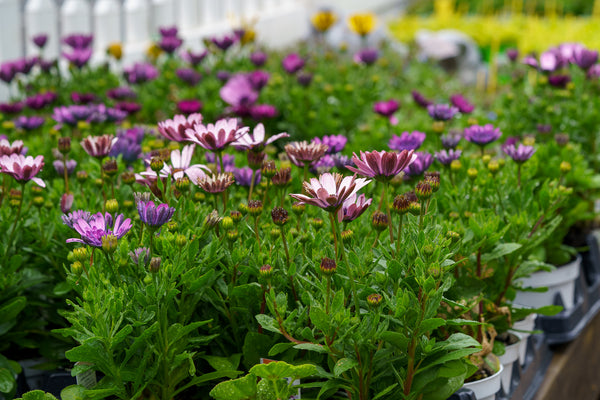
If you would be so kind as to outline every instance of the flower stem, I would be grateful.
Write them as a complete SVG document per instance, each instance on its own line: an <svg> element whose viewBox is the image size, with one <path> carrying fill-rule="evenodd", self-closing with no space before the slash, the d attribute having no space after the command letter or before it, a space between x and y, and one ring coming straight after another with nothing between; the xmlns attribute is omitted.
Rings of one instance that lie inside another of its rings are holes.
<svg viewBox="0 0 600 400"><path fill-rule="evenodd" d="M399 258L400 252L401 239L403 224L403 219L404 215L402 214L401 213L399 217L398 232L396 240L396 257Z"/></svg>
<svg viewBox="0 0 600 400"><path fill-rule="evenodd" d="M15 230L19 220L22 208L24 192L25 187L25 183L21 183L21 195L19 201L19 203L16 216L10 232L8 243L9 249L13 241Z"/></svg>
<svg viewBox="0 0 600 400"><path fill-rule="evenodd" d="M251 179L249 193L248 198L248 202L250 202L252 195L254 187L254 183L256 174L256 170L253 169Z"/></svg>
<svg viewBox="0 0 600 400"><path fill-rule="evenodd" d="M387 215L390 226L389 231L390 241L390 245L393 245L394 241L393 233L393 229L391 228L392 220L389 202L387 193L389 190L389 182L385 182L387 183L384 183L382 197L384 197L386 208Z"/></svg>
<svg viewBox="0 0 600 400"><path fill-rule="evenodd" d="M351 290L352 290L355 307L355 311L356 315L360 315L360 308L358 298L358 293L356 288L356 284L350 263L348 261L345 253L343 239L339 230L339 225L334 217L333 219L335 224L335 229L340 241L340 254L341 252L343 262L346 266L351 285Z"/></svg>
<svg viewBox="0 0 600 400"><path fill-rule="evenodd" d="M69 194L69 183L68 178L67 161L67 157L65 154L65 156L63 159L64 175L65 187L65 193L68 194Z"/></svg>
<svg viewBox="0 0 600 400"><path fill-rule="evenodd" d="M286 256L287 270L288 271L290 270L291 266L291 261L290 259L288 247L283 226L279 227L283 244ZM299 301L295 287L293 275L290 275L289 278L291 286L293 296L294 296L295 301Z"/></svg>

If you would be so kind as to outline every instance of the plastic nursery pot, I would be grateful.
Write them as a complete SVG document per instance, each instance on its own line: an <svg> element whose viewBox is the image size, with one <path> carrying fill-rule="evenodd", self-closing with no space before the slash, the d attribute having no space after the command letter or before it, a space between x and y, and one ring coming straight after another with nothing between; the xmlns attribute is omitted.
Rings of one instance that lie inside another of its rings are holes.
<svg viewBox="0 0 600 400"><path fill-rule="evenodd" d="M504 368L497 356L491 354L486 357L494 361L491 362L498 367L496 373L484 379L466 383L462 387L470 390L474 393L477 400L494 400L498 391L499 393L501 386L501 379Z"/></svg>
<svg viewBox="0 0 600 400"><path fill-rule="evenodd" d="M528 339L531 334L530 332L535 329L535 322L538 315L534 313L528 315L524 320L516 321L513 325L513 330L521 339L519 343L519 357L520 365L522 366L525 364L528 341Z"/></svg>
<svg viewBox="0 0 600 400"><path fill-rule="evenodd" d="M533 273L531 276L520 280L522 287L539 288L547 287L549 289L544 292L530 292L518 291L514 302L526 306L537 308L555 304L556 295L560 296L562 304L565 310L569 310L574 307L575 287L575 281L579 277L581 265L581 256L577 255L576 259L569 263L558 267L552 271L542 271Z"/></svg>
<svg viewBox="0 0 600 400"><path fill-rule="evenodd" d="M513 367L515 363L519 358L519 351L521 344L523 341L522 337L518 334L510 334L511 336L516 337L518 341L512 344L505 347L505 353L498 357L503 367L503 371L501 375L501 380L502 388L505 394L511 394L511 383L513 372Z"/></svg>

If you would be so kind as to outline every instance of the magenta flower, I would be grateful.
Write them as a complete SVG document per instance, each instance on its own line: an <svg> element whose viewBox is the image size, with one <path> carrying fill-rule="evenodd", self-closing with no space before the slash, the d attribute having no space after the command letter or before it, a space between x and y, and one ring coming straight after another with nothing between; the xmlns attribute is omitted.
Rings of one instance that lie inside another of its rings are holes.
<svg viewBox="0 0 600 400"><path fill-rule="evenodd" d="M104 216L101 212L92 215L89 221L84 218L80 218L73 222L73 229L81 235L81 239L71 238L66 240L67 243L77 242L86 244L98 248L102 248L102 237L109 235L114 235L119 239L125 235L132 227L130 218L124 219L123 214L119 214L113 222L112 216L107 212Z"/></svg>
<svg viewBox="0 0 600 400"><path fill-rule="evenodd" d="M399 102L393 99L386 101L376 102L373 107L373 111L378 114L388 118L392 126L393 125L397 125L398 119L393 115L399 108Z"/></svg>
<svg viewBox="0 0 600 400"><path fill-rule="evenodd" d="M285 145L285 151L293 164L299 167L303 167L319 160L325 153L328 149L327 145L314 142L309 143L305 140L300 142L292 142Z"/></svg>
<svg viewBox="0 0 600 400"><path fill-rule="evenodd" d="M260 70L256 70L247 74L247 78L254 90L261 91L267 84L270 78L270 74L268 72Z"/></svg>
<svg viewBox="0 0 600 400"><path fill-rule="evenodd" d="M43 49L44 48L46 44L48 39L48 36L49 35L41 33L43 34L38 34L34 36L33 35L32 41L39 49Z"/></svg>
<svg viewBox="0 0 600 400"><path fill-rule="evenodd" d="M147 225L152 229L157 229L169 221L172 217L175 211L175 208L171 207L167 204L162 203L157 205L152 201L145 202L140 200L137 204L137 208L141 222Z"/></svg>
<svg viewBox="0 0 600 400"><path fill-rule="evenodd" d="M93 35L77 34L72 34L62 39L63 43L68 45L73 49L84 49L89 48L93 40Z"/></svg>
<svg viewBox="0 0 600 400"><path fill-rule="evenodd" d="M460 133L454 132L451 130L447 135L443 135L440 139L441 139L442 145L445 149L452 149L456 148L456 147L462 138L462 136Z"/></svg>
<svg viewBox="0 0 600 400"><path fill-rule="evenodd" d="M183 44L183 40L178 37L174 36L164 36L159 40L158 45L159 47L168 54L171 55Z"/></svg>
<svg viewBox="0 0 600 400"><path fill-rule="evenodd" d="M402 132L401 136L393 135L388 144L391 149L396 151L409 150L415 150L419 148L422 144L426 138L426 134L422 132L416 131L410 132Z"/></svg>
<svg viewBox="0 0 600 400"><path fill-rule="evenodd" d="M135 99L137 96L135 92L130 88L125 86L121 87L119 87L111 89L106 92L107 97L108 97L114 100L118 100Z"/></svg>
<svg viewBox="0 0 600 400"><path fill-rule="evenodd" d="M285 71L289 74L294 74L304 67L305 62L299 55L295 53L291 53L285 57L282 61L282 65Z"/></svg>
<svg viewBox="0 0 600 400"><path fill-rule="evenodd" d="M73 194L69 194L65 193L61 196L60 205L61 211L65 214L69 212L70 211L73 204L74 198Z"/></svg>
<svg viewBox="0 0 600 400"><path fill-rule="evenodd" d="M225 85L221 88L219 92L221 99L236 109L243 107L248 108L258 100L258 93L253 86L247 74L236 74L229 79Z"/></svg>
<svg viewBox="0 0 600 400"><path fill-rule="evenodd" d="M407 176L417 176L421 175L430 167L433 162L433 157L431 154L424 152L416 152L414 155L415 159L414 162L409 165L404 171Z"/></svg>
<svg viewBox="0 0 600 400"><path fill-rule="evenodd" d="M234 142L232 144L236 149L241 150L248 150L258 152L262 151L266 146L281 138L285 137L289 137L289 134L285 132L280 133L269 138L265 140L265 131L264 126L261 122L253 130L252 135L249 131L242 135Z"/></svg>
<svg viewBox="0 0 600 400"><path fill-rule="evenodd" d="M38 128L42 126L45 121L45 117L36 116L32 116L28 117L21 114L14 122L15 126L25 131L30 131Z"/></svg>
<svg viewBox="0 0 600 400"><path fill-rule="evenodd" d="M123 73L127 81L131 84L138 84L153 80L158 77L159 72L152 64L146 63L135 63L133 66L124 68Z"/></svg>
<svg viewBox="0 0 600 400"><path fill-rule="evenodd" d="M188 129L192 129L196 124L202 124L203 115L196 113L188 116L180 115L175 115L172 120L170 119L158 123L158 132L164 137L169 140L180 142L190 140L186 132Z"/></svg>
<svg viewBox="0 0 600 400"><path fill-rule="evenodd" d="M413 150L404 150L398 153L394 152L380 151L364 152L360 151L360 157L353 153L352 160L356 167L349 166L346 168L362 176L371 177L380 181L388 181L408 167L415 161L417 157Z"/></svg>
<svg viewBox="0 0 600 400"><path fill-rule="evenodd" d="M267 104L255 104L250 107L250 115L252 119L257 120L261 120L273 118L277 116L278 112L274 105Z"/></svg>
<svg viewBox="0 0 600 400"><path fill-rule="evenodd" d="M515 144L509 144L502 147L503 152L512 158L515 162L519 163L523 163L531 158L531 157L536 151L533 146L527 146L520 143L517 148Z"/></svg>
<svg viewBox="0 0 600 400"><path fill-rule="evenodd" d="M519 55L519 53L518 49L514 48L511 48L506 50L506 54L508 58L511 62L515 62L517 59Z"/></svg>
<svg viewBox="0 0 600 400"><path fill-rule="evenodd" d="M185 99L177 102L176 106L177 106L178 111L186 115L189 115L200 112L204 104L198 100L194 99Z"/></svg>
<svg viewBox="0 0 600 400"><path fill-rule="evenodd" d="M176 37L178 34L178 28L175 26L169 26L167 27L159 27L159 32L162 38L163 37Z"/></svg>
<svg viewBox="0 0 600 400"><path fill-rule="evenodd" d="M456 160L461 156L462 152L461 150L457 150L452 149L448 150L442 150L438 152L435 153L435 157L441 164L446 165L450 165L452 161Z"/></svg>
<svg viewBox="0 0 600 400"><path fill-rule="evenodd" d="M183 52L181 56L183 60L189 63L193 66L198 66L205 58L208 54L208 50L205 50L198 53L195 53L190 50Z"/></svg>
<svg viewBox="0 0 600 400"><path fill-rule="evenodd" d="M338 211L337 218L338 216L338 222L348 222L354 220L364 213L371 204L373 199L365 199L364 193L357 197L356 193L351 194L344 202L342 206Z"/></svg>
<svg viewBox="0 0 600 400"><path fill-rule="evenodd" d="M237 37L233 35L224 35L224 36L220 38L216 37L211 38L211 42L217 46L220 50L225 51L231 47L232 45L236 43L237 39Z"/></svg>
<svg viewBox="0 0 600 400"><path fill-rule="evenodd" d="M54 161L53 162L53 166L55 170L59 176L63 176L64 174L64 164L63 160L56 160ZM77 161L75 160L70 159L66 161L67 169L67 173L68 175L72 175L77 165Z"/></svg>
<svg viewBox="0 0 600 400"><path fill-rule="evenodd" d="M44 167L44 157L40 155L34 158L31 155L26 157L20 154L14 154L0 156L0 172L11 176L18 182L23 184L31 180L41 187L46 187L45 183L39 178L34 176Z"/></svg>
<svg viewBox="0 0 600 400"><path fill-rule="evenodd" d="M455 94L450 97L450 100L453 106L455 106L460 112L464 114L468 114L472 112L474 109L474 105L469 102L466 98L459 94Z"/></svg>
<svg viewBox="0 0 600 400"><path fill-rule="evenodd" d="M579 51L575 51L573 58L573 62L580 68L586 71L590 69L598 60L598 51L589 50L585 48L581 48Z"/></svg>
<svg viewBox="0 0 600 400"><path fill-rule="evenodd" d="M259 185L261 178L260 169L255 172L248 166L241 168L234 168L232 170L236 184L242 186L249 187L251 186L253 173L254 173L254 185Z"/></svg>
<svg viewBox="0 0 600 400"><path fill-rule="evenodd" d="M82 219L89 223L92 219L92 215L89 211L79 210L74 211L69 213L70 214L62 215L61 217L63 224L67 225L69 228L74 229L74 225L77 220Z"/></svg>
<svg viewBox="0 0 600 400"><path fill-rule="evenodd" d="M236 141L243 135L248 132L249 128L247 127L238 128L238 123L236 119L222 119L213 124L204 125L202 124L195 124L192 129L186 129L186 135L188 136L188 140L198 144L209 151L220 152L228 145Z"/></svg>
<svg viewBox="0 0 600 400"><path fill-rule="evenodd" d="M482 148L486 145L497 140L501 137L502 133L499 128L494 128L493 124L487 124L484 126L474 125L464 129L465 139L470 142L474 143L482 147Z"/></svg>
<svg viewBox="0 0 600 400"><path fill-rule="evenodd" d="M353 59L355 63L369 66L375 63L379 57L379 53L377 49L366 48L359 51L354 55Z"/></svg>
<svg viewBox="0 0 600 400"><path fill-rule="evenodd" d="M191 182L196 182L200 179L204 179L206 175L203 169L209 173L210 169L204 165L200 164L195 164L191 165L191 162L195 147L194 143L186 146L185 145L181 151L177 149L171 151L171 166L165 165L161 173L168 175L172 175L174 180L181 178L187 175Z"/></svg>
<svg viewBox="0 0 600 400"><path fill-rule="evenodd" d="M414 101L418 105L423 108L427 108L428 106L433 104L433 102L427 99L419 92L415 90L411 91L412 96Z"/></svg>
<svg viewBox="0 0 600 400"><path fill-rule="evenodd" d="M92 55L93 50L90 48L84 48L82 49L74 48L71 53L63 52L62 56L66 59L73 65L80 69L87 64L90 59Z"/></svg>
<svg viewBox="0 0 600 400"><path fill-rule="evenodd" d="M259 51L253 53L249 55L250 60L255 66L260 67L264 65L266 63L267 59L267 54L263 52Z"/></svg>
<svg viewBox="0 0 600 400"><path fill-rule="evenodd" d="M548 77L548 83L552 86L565 89L566 85L571 81L570 75L559 74L557 75L552 75Z"/></svg>
<svg viewBox="0 0 600 400"><path fill-rule="evenodd" d="M16 140L11 143L6 139L2 138L0 141L0 157L5 155L18 154L22 154L24 146L23 140Z"/></svg>
<svg viewBox="0 0 600 400"><path fill-rule="evenodd" d="M344 148L348 140L346 136L339 134L341 135L326 135L321 138L317 137L313 138L313 142L320 144L324 144L328 146L326 154L332 154L341 152Z"/></svg>
<svg viewBox="0 0 600 400"><path fill-rule="evenodd" d="M346 176L336 173L325 173L316 178L311 178L309 182L303 182L303 187L306 194L289 194L294 198L304 203L314 205L323 209L329 212L337 212L343 205L345 201L363 187L371 181L364 178L355 178L355 176Z"/></svg>
<svg viewBox="0 0 600 400"><path fill-rule="evenodd" d="M191 86L196 86L200 81L202 77L201 74L200 74L193 69L189 68L180 68L176 70L176 74L180 80L181 79L184 82Z"/></svg>
<svg viewBox="0 0 600 400"><path fill-rule="evenodd" d="M23 102L13 102L11 103L0 103L0 113L7 114L16 114L20 113L23 109L24 105Z"/></svg>
<svg viewBox="0 0 600 400"><path fill-rule="evenodd" d="M452 119L455 115L455 114L459 112L458 108L451 106L447 104L432 104L427 107L428 113L430 117L437 121L446 121Z"/></svg>
<svg viewBox="0 0 600 400"><path fill-rule="evenodd" d="M89 136L85 138L81 141L81 145L88 155L96 158L101 159L105 157L109 154L113 144L118 140L112 135L106 134L101 136Z"/></svg>

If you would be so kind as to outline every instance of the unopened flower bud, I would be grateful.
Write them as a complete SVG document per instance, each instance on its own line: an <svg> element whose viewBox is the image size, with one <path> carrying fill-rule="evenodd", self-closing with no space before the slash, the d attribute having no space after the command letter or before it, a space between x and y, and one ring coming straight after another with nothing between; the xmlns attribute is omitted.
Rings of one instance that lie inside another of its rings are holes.
<svg viewBox="0 0 600 400"><path fill-rule="evenodd" d="M39 186L35 185L30 187L31 192L38 194L43 193L44 190L45 189Z"/></svg>
<svg viewBox="0 0 600 400"><path fill-rule="evenodd" d="M77 122L77 129L82 130L80 131L85 131L89 129L90 128L90 124L89 122L80 120L80 121Z"/></svg>
<svg viewBox="0 0 600 400"><path fill-rule="evenodd" d="M178 226L178 223L176 221L170 220L172 221L167 222L165 226L169 231L173 231L177 230Z"/></svg>
<svg viewBox="0 0 600 400"><path fill-rule="evenodd" d="M354 232L350 229L349 229L341 232L342 241L343 240L347 242L351 241L354 236Z"/></svg>
<svg viewBox="0 0 600 400"><path fill-rule="evenodd" d="M136 181L134 172L126 171L121 174L121 179L124 184L131 185Z"/></svg>
<svg viewBox="0 0 600 400"><path fill-rule="evenodd" d="M249 208L247 204L243 203L240 203L238 207L238 209L243 216L249 212Z"/></svg>
<svg viewBox="0 0 600 400"><path fill-rule="evenodd" d="M252 200L248 202L248 213L253 216L256 217L260 215L262 213L263 209L263 205L261 200Z"/></svg>
<svg viewBox="0 0 600 400"><path fill-rule="evenodd" d="M274 227L271 230L270 228L269 234L271 238L271 239L275 239L279 237L281 233L279 229Z"/></svg>
<svg viewBox="0 0 600 400"><path fill-rule="evenodd" d="M184 176L185 177L178 178L175 183L175 188L179 191L183 193L189 191L190 187L190 181L188 177Z"/></svg>
<svg viewBox="0 0 600 400"><path fill-rule="evenodd" d="M562 161L560 165L560 171L562 174L566 174L571 171L572 167L570 163L565 161Z"/></svg>
<svg viewBox="0 0 600 400"><path fill-rule="evenodd" d="M223 217L221 221L221 227L226 231L228 231L233 228L234 224L234 222L232 218L228 216L224 217Z"/></svg>
<svg viewBox="0 0 600 400"><path fill-rule="evenodd" d="M433 248L435 247L431 244L427 244L423 246L422 250L425 255L429 256L433 254L435 249Z"/></svg>
<svg viewBox="0 0 600 400"><path fill-rule="evenodd" d="M316 230L318 230L323 226L324 222L322 219L318 218L313 218L309 220L309 221L311 225Z"/></svg>
<svg viewBox="0 0 600 400"><path fill-rule="evenodd" d="M566 134L562 133L560 134L556 134L555 136L555 140L558 145L562 147L566 146L569 142L569 136Z"/></svg>
<svg viewBox="0 0 600 400"><path fill-rule="evenodd" d="M108 159L103 163L102 168L102 169L106 175L110 177L114 177L118 172L118 165L116 160L112 159Z"/></svg>
<svg viewBox="0 0 600 400"><path fill-rule="evenodd" d="M410 205L410 201L406 195L404 194L400 194L402 195L397 195L394 199L392 206L392 210L401 215L406 214L409 210Z"/></svg>
<svg viewBox="0 0 600 400"><path fill-rule="evenodd" d="M183 248L188 242L188 241L185 235L184 235L178 234L180 235L177 235L175 240L176 244L179 248Z"/></svg>
<svg viewBox="0 0 600 400"><path fill-rule="evenodd" d="M458 160L453 160L450 165L451 170L454 171L459 171L462 167L462 163Z"/></svg>
<svg viewBox="0 0 600 400"><path fill-rule="evenodd" d="M279 170L277 172L271 179L273 184L274 185L278 187L284 187L288 185L291 180L291 168L289 167L287 168L282 168Z"/></svg>
<svg viewBox="0 0 600 400"><path fill-rule="evenodd" d="M99 188L101 188L103 185L103 180L101 178L97 178L93 180L94 185L98 187Z"/></svg>
<svg viewBox="0 0 600 400"><path fill-rule="evenodd" d="M197 203L205 200L205 194L201 192L195 192L193 197L192 200Z"/></svg>
<svg viewBox="0 0 600 400"><path fill-rule="evenodd" d="M232 230L228 230L226 235L228 240L232 242L236 241L239 237L239 233L237 229L230 229Z"/></svg>
<svg viewBox="0 0 600 400"><path fill-rule="evenodd" d="M73 251L73 256L74 260L82 262L82 263L86 261L89 257L89 253L86 247L79 247L79 248L75 248Z"/></svg>
<svg viewBox="0 0 600 400"><path fill-rule="evenodd" d="M114 253L117 247L117 238L115 235L109 234L104 236L103 236L101 240L102 242L102 247L103 251L110 254Z"/></svg>
<svg viewBox="0 0 600 400"><path fill-rule="evenodd" d="M460 216L458 212L454 211L450 212L449 215L450 219L458 219Z"/></svg>
<svg viewBox="0 0 600 400"><path fill-rule="evenodd" d="M258 152L250 150L247 154L248 165L254 172L254 170L258 170L262 168L264 160L266 156L267 155L263 152Z"/></svg>
<svg viewBox="0 0 600 400"><path fill-rule="evenodd" d="M320 266L320 270L323 275L327 277L329 277L333 275L336 271L337 267L335 260L332 259L327 257L324 257L321 261Z"/></svg>
<svg viewBox="0 0 600 400"><path fill-rule="evenodd" d="M415 201L414 201L409 204L409 212L412 214L417 216L420 215L421 208L421 204L419 202Z"/></svg>
<svg viewBox="0 0 600 400"><path fill-rule="evenodd" d="M272 178L277 172L277 170L275 162L270 160L266 160L268 161L263 161L261 169L261 175L268 179Z"/></svg>
<svg viewBox="0 0 600 400"><path fill-rule="evenodd" d="M292 205L292 211L298 216L302 215L303 211L304 212L306 207L304 203L300 202L294 202Z"/></svg>
<svg viewBox="0 0 600 400"><path fill-rule="evenodd" d="M445 125L444 121L434 121L432 124L432 130L437 133L441 133L444 132L445 126Z"/></svg>
<svg viewBox="0 0 600 400"><path fill-rule="evenodd" d="M119 205L117 200L115 199L110 199L106 201L105 208L107 212L111 214L115 214L119 209Z"/></svg>
<svg viewBox="0 0 600 400"><path fill-rule="evenodd" d="M273 267L270 265L266 264L261 267L259 271L261 276L265 278L270 278L272 274L273 270Z"/></svg>
<svg viewBox="0 0 600 400"><path fill-rule="evenodd" d="M467 174L469 178L469 179L474 180L476 179L478 174L478 170L474 168L470 168L467 170Z"/></svg>
<svg viewBox="0 0 600 400"><path fill-rule="evenodd" d="M38 208L40 208L44 205L45 201L44 197L40 196L37 196L32 199L32 201L34 206Z"/></svg>
<svg viewBox="0 0 600 400"><path fill-rule="evenodd" d="M491 174L494 175L499 171L499 164L497 160L491 160L487 165L487 167Z"/></svg>
<svg viewBox="0 0 600 400"><path fill-rule="evenodd" d="M129 200L124 200L123 203L123 208L126 210L131 210L134 206L134 205L133 201Z"/></svg>
<svg viewBox="0 0 600 400"><path fill-rule="evenodd" d="M445 236L453 242L457 242L459 239L460 241L460 234L454 231L447 231Z"/></svg>
<svg viewBox="0 0 600 400"><path fill-rule="evenodd" d="M164 162L162 158L155 156L151 158L150 166L152 170L152 171L157 172L161 171L164 165Z"/></svg>
<svg viewBox="0 0 600 400"><path fill-rule="evenodd" d="M426 181L419 181L416 186L415 189L415 193L420 201L423 201L429 199L432 195L433 191L430 184Z"/></svg>
<svg viewBox="0 0 600 400"><path fill-rule="evenodd" d="M210 214L207 215L204 222L209 228L213 228L218 225L221 219L218 214L217 210L213 210Z"/></svg>
<svg viewBox="0 0 600 400"><path fill-rule="evenodd" d="M60 137L58 140L58 149L60 153L64 155L69 153L71 149L71 138L69 137Z"/></svg>
<svg viewBox="0 0 600 400"><path fill-rule="evenodd" d="M10 199L9 201L9 205L13 208L17 209L20 206L21 202L20 200L16 199Z"/></svg>
<svg viewBox="0 0 600 400"><path fill-rule="evenodd" d="M288 211L281 207L274 207L271 213L272 219L274 224L278 226L282 226L286 224L289 218L289 216Z"/></svg>
<svg viewBox="0 0 600 400"><path fill-rule="evenodd" d="M383 298L381 294L374 293L367 296L367 303L372 307L378 307L381 303L383 299Z"/></svg>
<svg viewBox="0 0 600 400"><path fill-rule="evenodd" d="M534 146L535 144L535 138L532 136L525 136L522 141L524 146Z"/></svg>
<svg viewBox="0 0 600 400"><path fill-rule="evenodd" d="M378 231L382 231L386 229L388 227L389 223L388 217L385 213L377 211L375 211L372 216L372 226Z"/></svg>
<svg viewBox="0 0 600 400"><path fill-rule="evenodd" d="M85 171L81 170L76 172L76 180L80 183L84 183L88 178L88 173Z"/></svg>
<svg viewBox="0 0 600 400"><path fill-rule="evenodd" d="M236 210L231 210L230 212L230 216L233 222L236 223L240 222L243 217L242 213L240 211Z"/></svg>
<svg viewBox="0 0 600 400"><path fill-rule="evenodd" d="M81 275L81 274L83 270L83 266L81 262L77 261L75 261L75 262L71 264L71 271L73 274L78 276Z"/></svg>
<svg viewBox="0 0 600 400"><path fill-rule="evenodd" d="M154 273L158 273L160 269L161 264L161 260L162 261L160 257L152 257L149 264L148 268L149 272Z"/></svg>
<svg viewBox="0 0 600 400"><path fill-rule="evenodd" d="M486 166L491 160L491 155L487 154L486 154L482 156L482 161Z"/></svg>

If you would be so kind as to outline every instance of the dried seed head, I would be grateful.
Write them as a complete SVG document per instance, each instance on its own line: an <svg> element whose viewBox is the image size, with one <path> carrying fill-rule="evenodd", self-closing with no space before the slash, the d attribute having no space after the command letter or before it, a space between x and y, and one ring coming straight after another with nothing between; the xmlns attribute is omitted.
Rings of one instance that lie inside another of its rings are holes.
<svg viewBox="0 0 600 400"><path fill-rule="evenodd" d="M159 272L161 265L161 261L162 261L160 257L152 257L151 259L148 267L149 271L150 272L154 274Z"/></svg>

